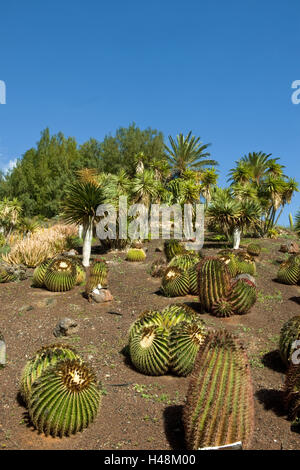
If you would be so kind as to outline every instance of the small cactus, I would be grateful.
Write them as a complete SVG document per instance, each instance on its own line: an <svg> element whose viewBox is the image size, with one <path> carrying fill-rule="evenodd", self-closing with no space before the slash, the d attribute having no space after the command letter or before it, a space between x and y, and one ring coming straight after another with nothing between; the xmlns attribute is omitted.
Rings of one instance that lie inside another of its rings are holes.
<svg viewBox="0 0 300 470"><path fill-rule="evenodd" d="M171 260L174 256L183 254L187 251L185 249L179 240L175 239L170 239L172 240L166 240L164 243L164 252L168 262L172 261Z"/></svg>
<svg viewBox="0 0 300 470"><path fill-rule="evenodd" d="M52 260L50 259L43 261L39 266L38 265L35 269L33 273L33 276L32 281L33 281L32 285L35 287L44 287L44 280L47 269L50 264Z"/></svg>
<svg viewBox="0 0 300 470"><path fill-rule="evenodd" d="M58 436L69 436L86 428L95 418L101 403L101 392L97 383L95 374L90 367L89 367L80 360L71 360L67 359L47 368L33 384L28 406L30 418L33 424L39 432L43 432L47 435Z"/></svg>
<svg viewBox="0 0 300 470"><path fill-rule="evenodd" d="M76 282L76 268L74 263L69 258L63 257L53 259L47 268L44 278L44 283L47 289L51 291L58 292L62 292L70 290L73 288Z"/></svg>
<svg viewBox="0 0 300 470"><path fill-rule="evenodd" d="M282 263L281 264L278 271L277 275L277 279L281 282L285 284L294 285L298 283L300 279L300 255L293 255L288 258L288 260Z"/></svg>
<svg viewBox="0 0 300 470"><path fill-rule="evenodd" d="M259 256L261 252L261 246L259 244L255 243L250 243L247 247L247 253L252 256Z"/></svg>
<svg viewBox="0 0 300 470"><path fill-rule="evenodd" d="M199 350L191 376L187 396L187 400L183 413L183 418L187 448L190 450L227 445L238 441L242 441L243 448L247 448L250 443L254 425L254 411L253 396L249 364L243 347L236 338L226 331L209 334L203 346Z"/></svg>
<svg viewBox="0 0 300 470"><path fill-rule="evenodd" d="M99 284L103 287L106 287L108 284L108 267L107 262L103 259L99 258L101 259L95 259L95 260L90 268L90 278L91 278L94 285L94 288L98 286Z"/></svg>
<svg viewBox="0 0 300 470"><path fill-rule="evenodd" d="M280 334L279 345L279 349L280 355L282 359L286 366L288 366L290 362L291 357L293 350L292 346L295 341L300 340L300 316L295 316L283 324Z"/></svg>
<svg viewBox="0 0 300 470"><path fill-rule="evenodd" d="M232 303L227 299L221 298L217 300L212 304L212 314L218 317L223 318L229 317L235 314Z"/></svg>
<svg viewBox="0 0 300 470"><path fill-rule="evenodd" d="M171 357L170 366L171 371L180 376L187 376L193 369L196 356L201 346L204 342L206 335L206 329L202 320L198 320L197 323L192 323L184 321L171 329L170 340L170 353Z"/></svg>
<svg viewBox="0 0 300 470"><path fill-rule="evenodd" d="M230 292L228 296L228 300L232 306L233 310L235 314L246 314L251 308L257 300L257 290L255 284L247 279L241 278L233 282Z"/></svg>
<svg viewBox="0 0 300 470"><path fill-rule="evenodd" d="M141 249L135 248L130 248L127 253L126 258L127 261L136 262L140 262L145 260L146 259L146 255L144 250L140 248Z"/></svg>
<svg viewBox="0 0 300 470"><path fill-rule="evenodd" d="M0 266L0 283L6 283L15 281L17 278L17 277L13 272L9 272L9 271L5 266L1 265Z"/></svg>
<svg viewBox="0 0 300 470"><path fill-rule="evenodd" d="M237 264L236 258L235 254L228 250L221 250L217 255L226 265L230 275L234 278L237 274L238 269Z"/></svg>
<svg viewBox="0 0 300 470"><path fill-rule="evenodd" d="M292 426L297 428L298 432L300 425L300 364L290 364L286 377L285 382L284 388L283 397L284 404L288 414L288 418L293 421Z"/></svg>
<svg viewBox="0 0 300 470"><path fill-rule="evenodd" d="M243 273L249 274L253 276L255 276L256 272L256 266L252 256L245 252L241 252L236 255L237 273L238 274L245 274Z"/></svg>

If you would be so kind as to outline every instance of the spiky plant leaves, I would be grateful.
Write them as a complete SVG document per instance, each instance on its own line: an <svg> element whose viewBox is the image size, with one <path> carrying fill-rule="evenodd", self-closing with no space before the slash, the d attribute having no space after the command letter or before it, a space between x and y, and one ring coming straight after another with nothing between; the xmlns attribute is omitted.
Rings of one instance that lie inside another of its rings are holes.
<svg viewBox="0 0 300 470"><path fill-rule="evenodd" d="M47 289L51 291L58 292L62 292L70 290L73 288L76 282L76 267L74 263L68 258L64 257L60 257L53 260L49 265L45 274L44 279L44 283Z"/></svg>
<svg viewBox="0 0 300 470"><path fill-rule="evenodd" d="M170 262L173 257L177 255L180 255L186 253L185 249L179 240L175 239L170 239L172 240L166 240L164 243L164 252L168 262Z"/></svg>
<svg viewBox="0 0 300 470"><path fill-rule="evenodd" d="M201 261L197 266L198 272L198 276L199 298L202 309L208 312L211 312L213 303L222 298L226 298L230 288L230 276L226 264L216 257L207 257Z"/></svg>
<svg viewBox="0 0 300 470"><path fill-rule="evenodd" d="M228 296L228 300L231 304L235 314L246 314L253 306L257 299L257 290L255 284L249 280L244 278L240 278L232 283L230 294Z"/></svg>
<svg viewBox="0 0 300 470"><path fill-rule="evenodd" d="M216 316L222 318L230 317L231 316L235 314L232 303L228 300L224 298L220 298L213 303L211 313Z"/></svg>
<svg viewBox="0 0 300 470"><path fill-rule="evenodd" d="M35 287L44 287L44 278L48 268L52 260L50 259L43 261L39 266L38 265L35 269L33 273L32 284Z"/></svg>
<svg viewBox="0 0 300 470"><path fill-rule="evenodd" d="M54 365L61 360L70 359L79 359L79 356L74 348L60 344L53 344L44 347L37 351L35 355L28 361L22 371L20 383L20 392L25 402L28 402L33 384L49 366Z"/></svg>
<svg viewBox="0 0 300 470"><path fill-rule="evenodd" d="M200 261L199 255L191 253L187 253L182 255L177 255L172 258L168 265L168 267L177 267L185 271L194 266Z"/></svg>
<svg viewBox="0 0 300 470"><path fill-rule="evenodd" d="M261 246L259 244L255 243L250 243L247 247L247 253L251 255L252 256L259 256L261 252Z"/></svg>
<svg viewBox="0 0 300 470"><path fill-rule="evenodd" d="M146 255L143 249L134 248L130 248L127 253L126 258L127 261L136 262L140 262L145 260L146 259Z"/></svg>
<svg viewBox="0 0 300 470"><path fill-rule="evenodd" d="M169 297L175 297L184 296L188 294L189 290L189 276L187 272L185 272L179 268L174 267L170 267L166 269L164 276L162 280L161 288L160 288L163 295Z"/></svg>
<svg viewBox="0 0 300 470"><path fill-rule="evenodd" d="M180 376L186 376L191 373L192 369L193 369L196 356L201 346L204 342L206 334L206 330L203 320L198 319L197 323L192 323L184 321L177 325L171 328L170 341L170 352L171 356L170 369L176 374Z"/></svg>
<svg viewBox="0 0 300 470"><path fill-rule="evenodd" d="M295 316L283 324L280 334L279 345L279 349L280 355L282 359L286 366L288 366L290 362L291 357L293 350L293 345L294 341L300 340L300 316Z"/></svg>
<svg viewBox="0 0 300 470"><path fill-rule="evenodd" d="M247 448L250 443L254 425L254 416L253 395L250 372L250 367L244 349L237 339L228 332L224 330L208 335L203 346L199 350L191 376L187 396L187 400L183 414L186 442L188 449L193 450L230 444L242 440L243 448Z"/></svg>
<svg viewBox="0 0 300 470"><path fill-rule="evenodd" d="M169 331L163 327L156 325L152 325L150 326L141 326L140 328L136 329L129 342L129 349L131 360L136 369L146 375L154 375L152 376L164 375L167 371L169 367L170 356L169 345Z"/></svg>
<svg viewBox="0 0 300 470"><path fill-rule="evenodd" d="M39 432L43 432L47 435L58 436L69 436L86 428L95 418L101 403L101 393L93 370L81 361L75 360L64 360L54 366L47 368L37 381L33 383L29 404L29 414L32 422Z"/></svg>

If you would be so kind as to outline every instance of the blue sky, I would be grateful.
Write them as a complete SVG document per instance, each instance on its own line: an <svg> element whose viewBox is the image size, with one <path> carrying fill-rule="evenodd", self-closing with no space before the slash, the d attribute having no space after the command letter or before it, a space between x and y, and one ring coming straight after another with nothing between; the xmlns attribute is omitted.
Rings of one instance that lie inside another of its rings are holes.
<svg viewBox="0 0 300 470"><path fill-rule="evenodd" d="M211 142L211 157L219 161L220 183L225 185L228 172L236 160L249 152L260 150L280 158L286 169L286 173L300 181L299 157L300 141L300 106L292 103L292 82L300 79L300 4L298 0L281 1L261 0L208 0L150 0L76 1L11 0L0 5L0 79L5 81L7 89L6 105L0 105L0 168L6 168L37 142L43 129L48 126L52 134L61 131L67 136L75 136L79 144L92 137L102 140L104 136L134 121L141 129L150 126L162 131L165 137L191 131L206 143ZM300 206L300 192L294 198L280 222L287 225L289 210L294 214Z"/></svg>

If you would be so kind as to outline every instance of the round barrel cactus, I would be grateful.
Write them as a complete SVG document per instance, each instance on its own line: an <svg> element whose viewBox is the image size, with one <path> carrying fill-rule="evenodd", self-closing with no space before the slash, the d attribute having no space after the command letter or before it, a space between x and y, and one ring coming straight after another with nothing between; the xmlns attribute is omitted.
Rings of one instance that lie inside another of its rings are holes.
<svg viewBox="0 0 300 470"><path fill-rule="evenodd" d="M202 309L208 312L211 312L212 306L216 301L222 298L226 298L230 288L230 276L226 264L217 257L207 257L198 264L198 276L199 298Z"/></svg>
<svg viewBox="0 0 300 470"><path fill-rule="evenodd" d="M171 261L171 259L177 255L180 255L186 253L186 251L184 247L179 240L175 239L170 239L172 240L166 240L164 243L164 252L167 259L167 261Z"/></svg>
<svg viewBox="0 0 300 470"><path fill-rule="evenodd" d="M146 254L144 250L140 248L141 249L135 248L130 248L127 253L126 258L127 261L136 262L140 262L145 260L146 258Z"/></svg>
<svg viewBox="0 0 300 470"><path fill-rule="evenodd" d="M277 275L277 279L281 282L285 284L294 285L298 283L300 279L300 256L298 255L293 255L288 258L288 260L282 263L281 264L278 271Z"/></svg>
<svg viewBox="0 0 300 470"><path fill-rule="evenodd" d="M6 283L15 281L17 278L17 274L16 276L13 272L9 272L9 268L8 270L4 265L0 265L0 283Z"/></svg>
<svg viewBox="0 0 300 470"><path fill-rule="evenodd" d="M255 284L249 280L245 278L241 278L233 282L230 292L228 296L228 300L232 306L233 310L235 314L246 314L251 308L257 300L257 290Z"/></svg>
<svg viewBox="0 0 300 470"><path fill-rule="evenodd" d="M170 368L176 375L183 376L187 376L193 370L195 359L199 350L205 339L206 335L206 328L204 322L198 318L197 324L196 322L192 323L184 321L176 326L172 327L170 335L170 356L171 354Z"/></svg>
<svg viewBox="0 0 300 470"><path fill-rule="evenodd" d="M75 349L69 346L66 346L62 344L53 344L41 348L32 358L28 361L23 369L20 382L20 392L25 402L27 402L30 396L33 383L34 383L49 366L53 365L62 360L69 359L80 359Z"/></svg>
<svg viewBox="0 0 300 470"><path fill-rule="evenodd" d="M228 299L220 298L213 303L211 313L216 316L222 318L230 317L231 316L235 314L234 309L232 304Z"/></svg>
<svg viewBox="0 0 300 470"><path fill-rule="evenodd" d="M33 384L28 406L30 418L33 424L39 431L49 435L62 437L69 436L86 428L95 418L101 403L101 392L97 382L95 374L91 368L79 360L71 360L67 359L47 368Z"/></svg>
<svg viewBox="0 0 300 470"><path fill-rule="evenodd" d="M39 266L38 265L35 269L33 273L32 284L35 287L44 287L44 278L48 268L52 260L50 259L43 261Z"/></svg>
<svg viewBox="0 0 300 470"><path fill-rule="evenodd" d="M223 252L226 250L222 250L224 251L218 253L217 255L226 265L230 275L234 278L237 274L238 270L236 257L234 253L230 252Z"/></svg>
<svg viewBox="0 0 300 470"><path fill-rule="evenodd" d="M256 274L256 266L252 256L245 252L241 252L236 255L236 260L237 270L236 274L245 274L243 273L249 274L253 276Z"/></svg>
<svg viewBox="0 0 300 470"><path fill-rule="evenodd" d="M293 352L293 342L300 340L300 316L295 316L283 324L280 334L279 345L279 349L280 355L282 359L286 366L288 366L290 362L291 356Z"/></svg>
<svg viewBox="0 0 300 470"><path fill-rule="evenodd" d="M170 267L166 269L163 279L162 277L161 291L164 296L171 297L175 297L184 296L189 293L189 277L188 273L179 268L175 267Z"/></svg>
<svg viewBox="0 0 300 470"><path fill-rule="evenodd" d="M107 262L103 259L102 258L98 259L99 258L95 259L91 267L90 268L90 281L93 285L93 288L96 288L99 284L103 287L107 287L108 283L108 266Z"/></svg>
<svg viewBox="0 0 300 470"><path fill-rule="evenodd" d="M70 290L75 286L76 280L76 267L74 263L69 258L63 257L52 260L48 267L44 277L44 283L47 289L51 291L58 292L62 292Z"/></svg>
<svg viewBox="0 0 300 470"><path fill-rule="evenodd" d="M181 255L177 255L172 258L168 265L168 267L177 267L185 271L194 266L200 261L199 255L192 253L188 253Z"/></svg>
<svg viewBox="0 0 300 470"><path fill-rule="evenodd" d="M259 256L259 255L261 252L261 246L259 244L255 243L250 243L247 247L247 253L252 256Z"/></svg>

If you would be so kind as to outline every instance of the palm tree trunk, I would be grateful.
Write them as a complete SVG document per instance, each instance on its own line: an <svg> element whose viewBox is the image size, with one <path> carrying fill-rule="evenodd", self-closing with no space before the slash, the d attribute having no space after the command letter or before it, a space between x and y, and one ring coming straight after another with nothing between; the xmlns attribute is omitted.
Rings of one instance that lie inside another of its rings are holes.
<svg viewBox="0 0 300 470"><path fill-rule="evenodd" d="M93 221L90 221L87 225L83 227L83 259L82 263L84 267L88 267L90 263L91 248L93 233Z"/></svg>

